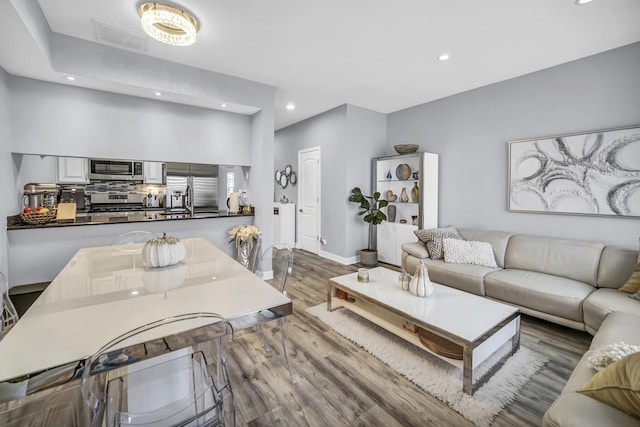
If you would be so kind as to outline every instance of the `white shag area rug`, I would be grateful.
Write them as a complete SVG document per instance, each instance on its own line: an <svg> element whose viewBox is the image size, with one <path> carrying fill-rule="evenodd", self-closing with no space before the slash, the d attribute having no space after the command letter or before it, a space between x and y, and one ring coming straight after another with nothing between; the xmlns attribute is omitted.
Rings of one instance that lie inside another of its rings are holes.
<svg viewBox="0 0 640 427"><path fill-rule="evenodd" d="M489 426L496 415L509 403L513 401L520 390L543 365L548 362L547 358L525 347L521 347L486 383L471 396L462 391L462 371L346 309L340 309L329 312L325 303L306 309L341 335L358 345L418 386L478 426ZM474 378L479 376L491 368L509 350L510 343L474 370Z"/></svg>

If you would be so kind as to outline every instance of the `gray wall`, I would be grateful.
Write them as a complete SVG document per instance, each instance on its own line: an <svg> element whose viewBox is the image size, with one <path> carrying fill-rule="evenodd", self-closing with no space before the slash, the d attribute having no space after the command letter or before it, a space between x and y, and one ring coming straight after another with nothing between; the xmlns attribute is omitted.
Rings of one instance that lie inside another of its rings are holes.
<svg viewBox="0 0 640 427"><path fill-rule="evenodd" d="M507 209L507 173L508 141L528 138L640 125L640 42L621 48L397 112L388 115L388 144L409 143L421 144L421 151L440 153L440 204L439 221L441 225L451 224L462 227L473 227L584 240L593 240L637 249L640 232L640 220L627 218L540 214L510 213Z"/></svg>
<svg viewBox="0 0 640 427"><path fill-rule="evenodd" d="M12 136L12 151L22 153L95 157L115 157L145 160L195 161L204 163L251 165L250 153L251 117L243 115L153 100L46 82L10 75Z"/></svg>
<svg viewBox="0 0 640 427"><path fill-rule="evenodd" d="M361 217L357 217L357 206L347 201L351 188L358 186L368 193L371 189L371 158L389 154L385 142L386 136L386 118L384 114L351 105L343 105L278 131L275 136L275 166L281 168L290 163L297 172L297 154L299 150L314 147L321 147L321 234L328 244L321 249L325 252L344 258L352 258L358 255L359 250L366 247L367 228ZM276 185L274 200L279 200L284 193L292 203L297 201L297 186L289 186L283 190Z"/></svg>

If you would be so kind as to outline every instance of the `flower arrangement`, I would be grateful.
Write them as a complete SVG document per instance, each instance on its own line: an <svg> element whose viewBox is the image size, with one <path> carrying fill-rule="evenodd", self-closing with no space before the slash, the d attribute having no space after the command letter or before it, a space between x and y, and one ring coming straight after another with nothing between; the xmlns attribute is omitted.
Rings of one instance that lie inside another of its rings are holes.
<svg viewBox="0 0 640 427"><path fill-rule="evenodd" d="M240 225L235 227L229 231L230 238L230 242L235 241L237 247L243 242L259 238L261 234L261 232L258 228L253 225Z"/></svg>
<svg viewBox="0 0 640 427"><path fill-rule="evenodd" d="M258 228L252 225L241 225L235 227L229 231L230 238L229 243L236 241L235 242L238 252L237 261L250 270L254 271L261 232Z"/></svg>

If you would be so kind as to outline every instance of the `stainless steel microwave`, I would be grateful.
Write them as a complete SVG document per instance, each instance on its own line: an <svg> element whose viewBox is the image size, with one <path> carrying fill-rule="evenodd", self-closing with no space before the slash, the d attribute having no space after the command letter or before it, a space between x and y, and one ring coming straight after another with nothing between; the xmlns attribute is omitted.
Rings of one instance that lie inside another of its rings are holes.
<svg viewBox="0 0 640 427"><path fill-rule="evenodd" d="M89 176L90 180L108 180L131 181L143 181L143 162L124 160L98 159L90 159L90 171Z"/></svg>

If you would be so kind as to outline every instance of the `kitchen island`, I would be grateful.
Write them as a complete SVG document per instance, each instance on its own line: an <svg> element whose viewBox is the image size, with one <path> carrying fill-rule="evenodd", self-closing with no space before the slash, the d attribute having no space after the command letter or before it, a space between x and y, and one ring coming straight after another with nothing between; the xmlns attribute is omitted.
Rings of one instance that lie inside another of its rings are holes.
<svg viewBox="0 0 640 427"><path fill-rule="evenodd" d="M254 214L230 214L226 211L190 215L186 214L174 215L162 213L165 211L148 211L143 213L113 213L96 215L78 216L74 222L33 225L21 223L19 216L7 217L9 280L9 286L48 282L52 281L78 250L85 247L108 246L118 236L130 231L143 230L160 235L164 233L180 238L203 237L233 258L235 254L235 246L228 243L229 239L228 231L238 225L254 223Z"/></svg>

